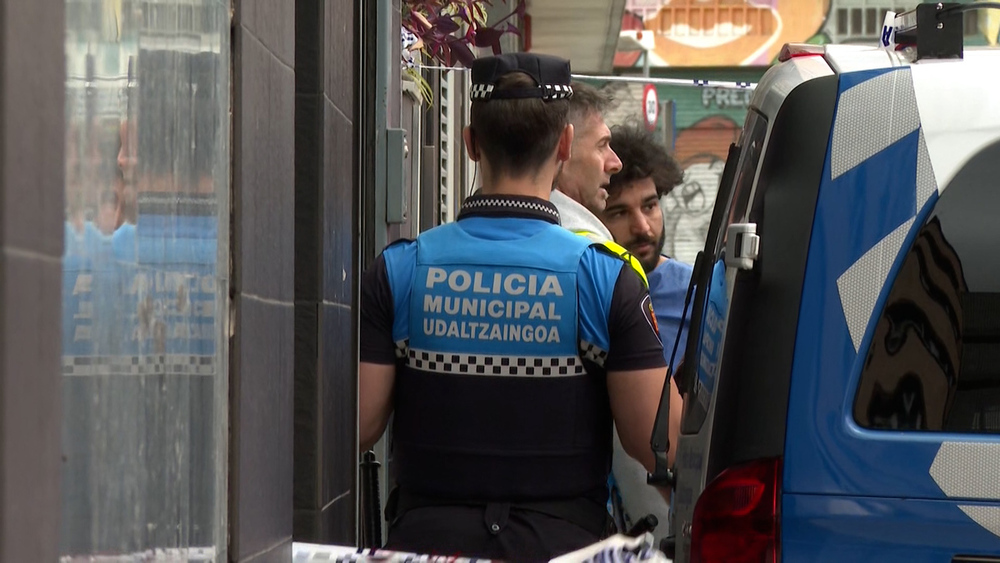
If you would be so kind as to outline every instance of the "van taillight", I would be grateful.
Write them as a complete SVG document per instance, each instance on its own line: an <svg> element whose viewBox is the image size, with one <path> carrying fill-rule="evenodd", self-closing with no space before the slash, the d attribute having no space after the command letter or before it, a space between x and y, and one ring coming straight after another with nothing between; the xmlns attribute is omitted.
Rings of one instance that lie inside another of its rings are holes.
<svg viewBox="0 0 1000 563"><path fill-rule="evenodd" d="M691 533L691 563L775 563L780 560L779 513L781 469L780 458L758 460L725 470L705 488L695 507Z"/></svg>

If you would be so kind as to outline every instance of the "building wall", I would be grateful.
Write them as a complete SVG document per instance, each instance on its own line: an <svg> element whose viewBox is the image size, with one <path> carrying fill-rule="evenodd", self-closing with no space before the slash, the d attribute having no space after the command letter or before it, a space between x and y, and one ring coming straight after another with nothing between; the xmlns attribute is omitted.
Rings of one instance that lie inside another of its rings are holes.
<svg viewBox="0 0 1000 563"><path fill-rule="evenodd" d="M5 0L0 3L0 117L3 128L0 140L0 561L56 561L58 556L59 526L61 388L59 330L63 208L64 24L64 3L60 0L28 2Z"/></svg>
<svg viewBox="0 0 1000 563"><path fill-rule="evenodd" d="M296 541L353 545L357 540L357 452L356 429L357 397L355 321L356 232L358 207L355 78L358 53L355 38L355 0L296 0L295 279L295 448L294 529Z"/></svg>
<svg viewBox="0 0 1000 563"><path fill-rule="evenodd" d="M357 147L355 2L184 0L0 0L0 124L0 408L0 561L75 561L100 556L143 557L154 549L170 560L255 562L290 561L293 532L313 541L352 543L356 540L356 367ZM299 417L295 400L316 407Z"/></svg>
<svg viewBox="0 0 1000 563"><path fill-rule="evenodd" d="M295 195L295 6L293 0L252 1L235 2L234 41L234 73L233 291L232 400L230 415L230 560L240 562L286 562L291 560L293 464L293 415Z"/></svg>
<svg viewBox="0 0 1000 563"><path fill-rule="evenodd" d="M886 11L903 12L914 8L920 0L671 0L628 0L621 30L653 34L650 64L654 67L704 67L769 65L774 61L782 46L788 42L829 43L862 43L875 45ZM1000 20L991 10L976 10L964 13L966 45L996 44ZM615 67L635 67L643 64L640 51L616 52ZM960 0L960 4L974 1Z"/></svg>
<svg viewBox="0 0 1000 563"><path fill-rule="evenodd" d="M652 66L671 66L675 67L708 66L767 65L776 57L783 44L790 42L803 42L820 33L832 0L660 0L654 8L648 0L633 0L626 5L623 29L642 29L655 35L650 60ZM638 56L622 54L615 59L618 66L642 64Z"/></svg>
<svg viewBox="0 0 1000 563"><path fill-rule="evenodd" d="M914 9L920 2L916 0L898 0L894 2L883 0L832 0L830 11L824 26L824 34L827 42L840 43L855 43L876 44L887 11L900 13ZM987 44L991 40L994 45L998 36L996 26L990 27L992 10L971 10L963 14L963 28L966 46ZM959 3L967 3L972 0L966 0Z"/></svg>

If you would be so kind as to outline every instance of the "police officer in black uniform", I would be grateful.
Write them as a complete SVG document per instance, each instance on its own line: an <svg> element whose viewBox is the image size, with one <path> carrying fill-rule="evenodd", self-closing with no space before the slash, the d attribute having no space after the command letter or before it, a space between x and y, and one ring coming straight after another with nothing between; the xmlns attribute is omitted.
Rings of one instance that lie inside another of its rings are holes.
<svg viewBox="0 0 1000 563"><path fill-rule="evenodd" d="M388 501L389 532L386 549L520 561L544 561L600 540L608 529L607 505L613 421L627 452L652 470L654 462L649 440L666 373L661 346L644 282L617 254L559 227L559 213L548 200L555 175L569 157L574 130L567 120L570 79L569 61L547 56L517 53L479 59L473 63L471 125L463 132L468 153L482 167L482 190L466 201L457 221L388 246L364 275L361 300L360 431L362 451L378 440L393 412L393 455L398 485Z"/></svg>

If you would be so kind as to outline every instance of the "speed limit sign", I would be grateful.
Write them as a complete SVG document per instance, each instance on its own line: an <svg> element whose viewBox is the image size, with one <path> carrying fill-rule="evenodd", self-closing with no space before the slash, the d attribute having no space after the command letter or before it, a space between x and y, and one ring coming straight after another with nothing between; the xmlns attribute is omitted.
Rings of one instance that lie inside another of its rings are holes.
<svg viewBox="0 0 1000 563"><path fill-rule="evenodd" d="M644 89L643 96L643 109L645 124L648 130L655 131L659 113L659 105L656 88L651 84L647 84Z"/></svg>

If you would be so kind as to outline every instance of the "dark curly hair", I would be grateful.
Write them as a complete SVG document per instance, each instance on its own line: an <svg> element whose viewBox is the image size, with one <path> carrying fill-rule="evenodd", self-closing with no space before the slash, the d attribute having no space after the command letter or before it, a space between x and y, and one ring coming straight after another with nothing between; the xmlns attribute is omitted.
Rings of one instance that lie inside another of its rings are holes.
<svg viewBox="0 0 1000 563"><path fill-rule="evenodd" d="M610 146L622 162L622 170L611 176L609 185L607 189L609 194L613 194L624 185L647 178L652 178L659 197L663 197L684 180L684 173L677 162L655 138L650 132L635 123L613 126Z"/></svg>

